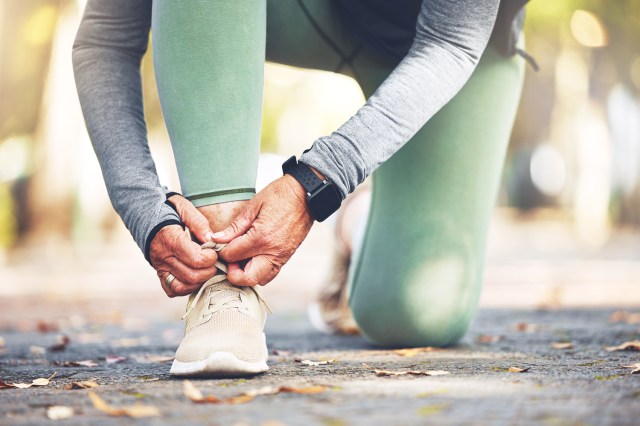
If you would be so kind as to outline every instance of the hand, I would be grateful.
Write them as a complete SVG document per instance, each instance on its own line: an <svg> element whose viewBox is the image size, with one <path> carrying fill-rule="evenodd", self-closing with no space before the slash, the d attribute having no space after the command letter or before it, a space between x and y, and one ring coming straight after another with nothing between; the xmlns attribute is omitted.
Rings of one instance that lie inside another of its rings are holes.
<svg viewBox="0 0 640 426"><path fill-rule="evenodd" d="M314 221L307 208L304 189L291 175L285 175L270 184L247 203L244 209L227 228L213 236L215 241L229 244L220 252L220 256L229 262L227 278L232 284L247 286L264 285L271 281L293 254L308 234ZM243 269L238 262L248 260Z"/></svg>
<svg viewBox="0 0 640 426"><path fill-rule="evenodd" d="M156 270L163 289L168 297L184 296L197 291L204 282L216 273L217 269L214 265L217 260L217 253L213 250L201 248L199 244L192 241L187 233L178 225L170 225L162 228L153 239L150 246L150 263ZM210 241L213 235L207 219L187 200L179 195L174 195L168 199L174 204L183 223L199 241ZM166 278L171 273L175 278L169 286L166 285Z"/></svg>

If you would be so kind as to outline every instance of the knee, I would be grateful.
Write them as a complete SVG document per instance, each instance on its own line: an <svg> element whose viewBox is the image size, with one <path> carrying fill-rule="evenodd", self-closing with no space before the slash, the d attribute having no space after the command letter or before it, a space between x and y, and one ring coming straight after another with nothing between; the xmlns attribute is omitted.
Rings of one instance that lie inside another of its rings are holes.
<svg viewBox="0 0 640 426"><path fill-rule="evenodd" d="M405 278L386 287L387 291L368 292L356 291L351 298L351 305L355 319L363 335L374 343L384 346L395 347L449 346L460 340L466 332L476 310L480 287L480 274L477 266L451 258L440 258L427 261L410 271Z"/></svg>

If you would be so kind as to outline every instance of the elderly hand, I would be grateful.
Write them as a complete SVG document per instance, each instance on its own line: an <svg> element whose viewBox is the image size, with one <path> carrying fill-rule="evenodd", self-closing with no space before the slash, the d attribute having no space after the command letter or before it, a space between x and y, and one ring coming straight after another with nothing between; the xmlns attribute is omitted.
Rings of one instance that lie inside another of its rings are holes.
<svg viewBox="0 0 640 426"><path fill-rule="evenodd" d="M228 244L220 253L221 257L230 262L227 277L231 283L245 286L264 285L271 281L293 254L308 234L314 221L307 208L304 188L290 175L284 175L270 184L249 201L243 210L226 229L214 235L214 241ZM243 269L238 263L247 260Z"/></svg>
<svg viewBox="0 0 640 426"><path fill-rule="evenodd" d="M156 270L162 286L167 296L172 297L188 295L198 290L202 284L216 273L217 269L214 265L217 260L217 254L214 250L202 249L199 244L192 241L187 232L178 225L170 225L162 228L153 239L150 246L150 263ZM210 241L213 235L208 221L195 207L191 202L179 195L173 195L168 199L174 204L183 223L199 241ZM171 273L175 278L167 286L167 278Z"/></svg>

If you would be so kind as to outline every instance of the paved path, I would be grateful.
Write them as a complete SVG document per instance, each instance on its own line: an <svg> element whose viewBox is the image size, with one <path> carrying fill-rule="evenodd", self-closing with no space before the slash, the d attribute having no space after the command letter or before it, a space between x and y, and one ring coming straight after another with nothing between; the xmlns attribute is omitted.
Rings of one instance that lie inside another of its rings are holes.
<svg viewBox="0 0 640 426"><path fill-rule="evenodd" d="M64 384L90 379L100 384L93 391L114 407L140 403L157 407L161 416L138 419L139 424L282 425L397 425L429 424L526 425L637 425L640 421L640 376L620 366L640 362L639 352L608 352L603 348L639 338L639 324L610 323L611 310L483 310L459 347L407 356L370 346L360 337L325 336L314 331L301 311L272 315L267 328L271 371L254 379L199 380L193 382L204 393L224 398L267 386L327 386L326 392L311 395L284 393L257 397L248 403L235 405L195 404L183 395L183 381L168 376L169 364L157 361L154 357L171 356L181 337L182 325L155 312L151 306L142 304L142 317L128 317L129 307L119 311L106 310L98 301L85 305L83 312L70 315L62 303L47 307L43 302L5 299L0 305L0 333L6 346L0 358L0 379L6 382L26 382L58 372L49 386L0 390L0 424L24 425L52 423L45 415L50 405L72 406L75 415L62 424L131 424L131 418L111 417L93 407L86 390L64 390ZM417 376L377 377L372 369L405 370L447 370L450 375L431 377ZM58 334L68 335L71 342L65 350L38 355L33 346L48 347L55 344ZM96 367L64 367L61 362L95 360ZM306 366L294 360L335 360L330 365ZM552 349L552 342L572 342L573 349ZM105 357L111 355L128 358L118 363L107 363ZM508 373L510 367L531 368L525 373ZM30 306L29 315L14 315L25 306ZM37 331L39 320L41 329L59 328L50 332Z"/></svg>

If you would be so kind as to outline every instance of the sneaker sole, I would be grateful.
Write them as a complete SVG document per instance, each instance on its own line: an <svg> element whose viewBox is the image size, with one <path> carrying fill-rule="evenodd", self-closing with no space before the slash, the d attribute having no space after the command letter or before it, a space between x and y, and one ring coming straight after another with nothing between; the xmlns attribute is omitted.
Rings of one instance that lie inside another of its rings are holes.
<svg viewBox="0 0 640 426"><path fill-rule="evenodd" d="M252 375L256 375L265 372L269 369L265 361L261 361L253 363L244 361L237 359L231 352L215 352L206 359L197 361L187 362L181 362L175 359L170 370L170 374L176 376L197 376L220 377L232 377Z"/></svg>

